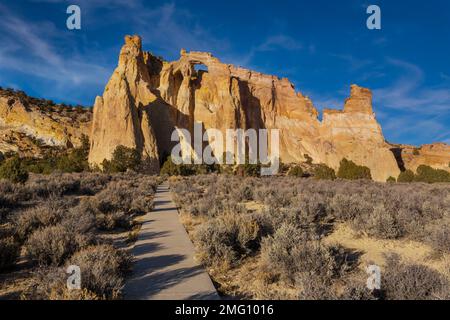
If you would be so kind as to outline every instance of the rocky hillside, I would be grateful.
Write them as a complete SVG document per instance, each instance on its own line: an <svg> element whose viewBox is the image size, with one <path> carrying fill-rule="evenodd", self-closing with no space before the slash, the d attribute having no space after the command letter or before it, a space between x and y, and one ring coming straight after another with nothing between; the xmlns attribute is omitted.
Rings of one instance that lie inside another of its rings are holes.
<svg viewBox="0 0 450 320"><path fill-rule="evenodd" d="M82 135L90 135L92 119L92 113L91 109L61 105L57 105L49 100L38 99L27 96L24 92L0 88L0 152L5 153L11 152L17 153L21 156L39 157L44 149L50 147L61 147L63 148L80 146Z"/></svg>

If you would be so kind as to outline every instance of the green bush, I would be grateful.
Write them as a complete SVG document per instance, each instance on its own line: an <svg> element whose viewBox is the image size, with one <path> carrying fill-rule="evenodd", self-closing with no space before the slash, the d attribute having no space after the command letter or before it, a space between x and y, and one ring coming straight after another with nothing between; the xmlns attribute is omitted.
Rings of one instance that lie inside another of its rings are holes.
<svg viewBox="0 0 450 320"><path fill-rule="evenodd" d="M4 161L0 167L0 179L6 179L11 181L15 183L24 183L27 181L29 176L27 171L23 168L21 161L19 157L14 157L5 161Z"/></svg>
<svg viewBox="0 0 450 320"><path fill-rule="evenodd" d="M410 170L406 170L406 171L401 172L397 180L398 182L405 183L412 182L415 180L415 176L414 172Z"/></svg>
<svg viewBox="0 0 450 320"><path fill-rule="evenodd" d="M314 176L316 179L323 180L335 180L336 178L336 174L334 170L324 164L319 164L314 170Z"/></svg>
<svg viewBox="0 0 450 320"><path fill-rule="evenodd" d="M361 166L357 165L352 161L345 158L340 162L340 167L338 171L338 177L344 179L352 180L365 179L371 180L372 178L371 173L369 168L365 166Z"/></svg>
<svg viewBox="0 0 450 320"><path fill-rule="evenodd" d="M450 173L444 170L440 169L435 169L429 166L423 165L422 165L417 168L417 173L415 177L415 181L421 182L432 183L446 182L450 182Z"/></svg>
<svg viewBox="0 0 450 320"><path fill-rule="evenodd" d="M188 176L193 175L196 173L195 169L193 165L186 165L182 164L178 165L173 162L171 157L168 157L168 158L161 168L160 173L161 175L178 176Z"/></svg>
<svg viewBox="0 0 450 320"><path fill-rule="evenodd" d="M130 148L121 145L117 146L113 153L111 160L104 160L102 164L103 170L108 173L114 173L125 172L129 169L136 171L141 163L141 156L136 149Z"/></svg>
<svg viewBox="0 0 450 320"><path fill-rule="evenodd" d="M393 177L391 176L385 181L389 183L394 183L398 181Z"/></svg>
<svg viewBox="0 0 450 320"><path fill-rule="evenodd" d="M299 166L294 166L296 167L291 168L288 173L289 176L302 177L304 177L304 173L303 169Z"/></svg>
<svg viewBox="0 0 450 320"><path fill-rule="evenodd" d="M89 171L88 157L89 151L89 141L88 136L82 135L81 140L81 147L65 151L59 150L59 153L47 154L43 159L31 158L24 159L22 162L24 170L38 174L50 174L55 171L60 171L65 173L82 172Z"/></svg>

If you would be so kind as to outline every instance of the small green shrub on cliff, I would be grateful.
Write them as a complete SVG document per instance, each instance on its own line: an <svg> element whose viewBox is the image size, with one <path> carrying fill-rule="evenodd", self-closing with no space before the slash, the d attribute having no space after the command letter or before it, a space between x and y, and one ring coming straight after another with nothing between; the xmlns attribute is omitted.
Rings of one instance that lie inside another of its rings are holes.
<svg viewBox="0 0 450 320"><path fill-rule="evenodd" d="M304 173L303 169L299 166L294 166L296 167L291 168L288 173L289 176L302 177L304 177Z"/></svg>
<svg viewBox="0 0 450 320"><path fill-rule="evenodd" d="M141 162L141 157L139 153L136 149L130 148L121 145L117 146L113 153L111 160L104 160L102 164L104 171L108 173L114 173L125 172L129 169L133 170L137 170Z"/></svg>
<svg viewBox="0 0 450 320"><path fill-rule="evenodd" d="M357 165L352 161L345 158L340 162L340 167L338 173L338 177L343 179L354 180L363 179L367 179L371 180L372 178L371 173L369 168L365 166L361 166Z"/></svg>
<svg viewBox="0 0 450 320"><path fill-rule="evenodd" d="M390 183L394 183L398 181L393 177L391 175L387 180L386 182Z"/></svg>
<svg viewBox="0 0 450 320"><path fill-rule="evenodd" d="M415 174L411 170L408 170L401 172L397 180L399 182L405 183L412 182L413 182L415 178Z"/></svg>
<svg viewBox="0 0 450 320"><path fill-rule="evenodd" d="M314 176L316 179L323 180L334 180L336 179L336 175L335 171L331 168L323 164L319 164L314 170Z"/></svg>
<svg viewBox="0 0 450 320"><path fill-rule="evenodd" d="M446 182L450 182L450 173L444 170L438 169L433 169L432 167L424 165L422 165L417 168L417 173L415 179L416 181L420 182L433 183Z"/></svg>
<svg viewBox="0 0 450 320"><path fill-rule="evenodd" d="M196 174L196 171L193 165L186 165L182 164L178 165L174 163L171 157L169 157L164 164L161 169L160 173L161 175L178 176L188 176Z"/></svg>
<svg viewBox="0 0 450 320"><path fill-rule="evenodd" d="M25 183L28 179L29 176L27 171L22 167L22 164L20 158L16 157L14 157L5 161L4 161L0 167L0 179L6 179L11 181L15 183Z"/></svg>

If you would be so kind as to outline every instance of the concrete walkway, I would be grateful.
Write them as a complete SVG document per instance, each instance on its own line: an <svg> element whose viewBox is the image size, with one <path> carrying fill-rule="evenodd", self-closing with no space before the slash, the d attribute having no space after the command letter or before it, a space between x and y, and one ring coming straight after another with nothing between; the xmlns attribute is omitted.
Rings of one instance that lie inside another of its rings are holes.
<svg viewBox="0 0 450 320"><path fill-rule="evenodd" d="M194 247L189 238L187 233L179 220L178 211L172 199L167 181L158 187L155 197L155 209L146 215L138 239L132 252L136 260L133 269L133 273L125 286L125 299L140 300L183 300L220 299L209 276L201 265L194 261Z"/></svg>

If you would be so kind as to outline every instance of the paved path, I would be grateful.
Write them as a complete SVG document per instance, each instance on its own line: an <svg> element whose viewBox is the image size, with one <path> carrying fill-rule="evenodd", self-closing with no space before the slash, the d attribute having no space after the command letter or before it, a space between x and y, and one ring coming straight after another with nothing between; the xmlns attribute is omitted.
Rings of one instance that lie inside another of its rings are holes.
<svg viewBox="0 0 450 320"><path fill-rule="evenodd" d="M132 252L136 260L133 269L133 273L125 286L125 299L142 300L174 300L197 299L219 299L218 295L209 276L200 264L194 261L194 247L189 238L187 233L179 220L178 211L172 199L167 181L158 187L155 197L155 209L146 215L138 239Z"/></svg>

